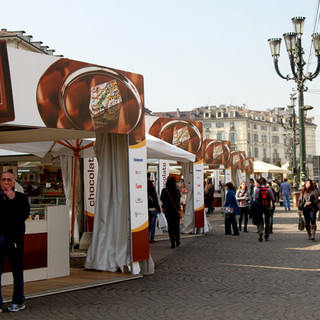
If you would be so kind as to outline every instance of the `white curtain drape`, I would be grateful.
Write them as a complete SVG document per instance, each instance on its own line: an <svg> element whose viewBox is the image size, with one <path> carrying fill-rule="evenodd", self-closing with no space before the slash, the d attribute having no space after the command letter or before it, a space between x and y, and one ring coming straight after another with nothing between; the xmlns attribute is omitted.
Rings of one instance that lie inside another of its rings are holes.
<svg viewBox="0 0 320 320"><path fill-rule="evenodd" d="M72 221L71 223L72 213L73 191L73 184L74 162L74 157L70 156L62 155L60 157L60 161L62 173L64 190L66 198L66 203L69 207L70 225L70 239L71 237L71 229ZM81 219L80 219L82 212L82 199L81 192L82 188L80 176L80 168L78 160L77 176L76 191L75 212L74 235L74 244L79 243L79 234Z"/></svg>
<svg viewBox="0 0 320 320"><path fill-rule="evenodd" d="M125 135L105 133L97 133L95 147L96 157L99 165L95 211L94 226L91 245L88 250L85 266L88 269L92 269L115 272L120 268L123 272L125 266L129 266L130 262L130 245L128 233L129 233L129 205L128 182L127 143Z"/></svg>
<svg viewBox="0 0 320 320"><path fill-rule="evenodd" d="M193 192L193 163L189 162L187 163L183 163L182 166L182 171L187 192L186 205L184 221L184 225L182 229L182 233L193 233L194 231L194 213Z"/></svg>

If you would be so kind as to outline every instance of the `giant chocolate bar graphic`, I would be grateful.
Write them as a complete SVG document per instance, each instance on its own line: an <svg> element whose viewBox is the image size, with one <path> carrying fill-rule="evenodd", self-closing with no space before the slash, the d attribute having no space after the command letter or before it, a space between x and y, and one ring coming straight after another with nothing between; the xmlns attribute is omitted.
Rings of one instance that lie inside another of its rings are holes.
<svg viewBox="0 0 320 320"><path fill-rule="evenodd" d="M14 120L15 116L14 114L13 99L12 92L10 75L6 43L5 41L0 41L0 123Z"/></svg>

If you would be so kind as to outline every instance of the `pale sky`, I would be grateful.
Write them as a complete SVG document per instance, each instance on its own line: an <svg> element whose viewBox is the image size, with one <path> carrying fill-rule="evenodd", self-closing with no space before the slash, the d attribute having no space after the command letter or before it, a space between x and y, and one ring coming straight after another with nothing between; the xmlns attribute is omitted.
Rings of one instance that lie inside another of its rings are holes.
<svg viewBox="0 0 320 320"><path fill-rule="evenodd" d="M296 83L281 79L275 72L267 39L274 37L282 37L283 33L293 31L291 17L306 16L303 44L305 51L305 60L308 61L311 44L311 34L319 31L319 27L315 25L318 0L231 0L227 1L215 0L121 0L71 1L13 0L1 2L0 27L9 30L22 30L33 36L33 41L40 41L65 57L138 73L144 75L145 91L145 106L153 111L174 111L177 107L184 111L201 106L227 104L240 105L247 104L250 109L263 110L275 107L286 107L289 103L289 95ZM320 76L307 84L309 91L305 95L305 105L311 105L315 108L307 114L316 117L316 124L320 126ZM280 69L285 76L290 73L289 59L282 40L280 60ZM309 72L314 71L316 66L316 59L313 54ZM320 127L317 130L317 138L320 139Z"/></svg>

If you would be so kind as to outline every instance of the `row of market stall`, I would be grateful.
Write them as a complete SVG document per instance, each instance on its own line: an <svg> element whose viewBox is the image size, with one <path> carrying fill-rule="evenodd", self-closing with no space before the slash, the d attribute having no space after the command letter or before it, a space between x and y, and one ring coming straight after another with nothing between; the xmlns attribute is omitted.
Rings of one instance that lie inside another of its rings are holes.
<svg viewBox="0 0 320 320"><path fill-rule="evenodd" d="M29 228L31 234L41 235L41 248L32 240L29 248L34 257L39 249L43 258L37 266L30 266L30 279L34 280L40 272L42 277L53 277L66 275L69 261L65 253L74 239L77 224L82 215L81 206L83 199L89 200L86 209L88 218L94 214L92 240L87 253L86 268L111 271L128 270L139 274L141 261L150 261L149 247L147 193L146 182L148 158L178 161L182 166L187 192L183 232L189 233L204 228L203 179L205 166L213 170L218 181L223 170L224 182L247 180L253 172L253 160L242 151L231 150L230 141L223 141L203 139L202 122L188 120L146 117L144 113L144 100L143 79L142 75L68 59L29 52L7 47L4 42L0 42L0 149L13 150L30 154L59 156L66 204L55 207L55 214L44 213L46 224L39 229L34 225ZM67 266L59 272L49 272L49 264L55 243L55 237L63 240L63 245L59 244L59 250L64 252L58 265ZM85 157L88 188L87 193L82 198L79 177L79 157ZM57 215L63 221L68 218L71 209L71 236L68 230L49 223ZM161 171L157 177L166 177L167 173ZM95 204L90 209L90 202Z"/></svg>

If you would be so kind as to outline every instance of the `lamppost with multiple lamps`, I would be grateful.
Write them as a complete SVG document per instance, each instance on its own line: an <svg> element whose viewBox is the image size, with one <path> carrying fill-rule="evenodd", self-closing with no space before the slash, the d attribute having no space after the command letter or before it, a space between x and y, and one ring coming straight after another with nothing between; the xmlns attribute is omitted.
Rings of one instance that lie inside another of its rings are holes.
<svg viewBox="0 0 320 320"><path fill-rule="evenodd" d="M311 81L318 76L320 69L320 34L316 33L312 34L313 45L315 50L315 54L317 57L317 67L314 73L310 73L304 74L304 67L306 63L303 58L304 51L302 47L302 37L304 29L304 17L296 17L292 19L294 32L286 33L283 35L289 57L292 75L283 76L279 69L278 62L280 54L280 50L281 38L273 38L268 40L274 62L274 66L277 73L280 77L286 80L294 80L297 86L296 90L298 93L298 106L299 130L300 152L300 186L302 186L307 179L306 168L306 155L305 132L305 112L307 109L304 105L304 92L309 89L304 85L307 80Z"/></svg>

